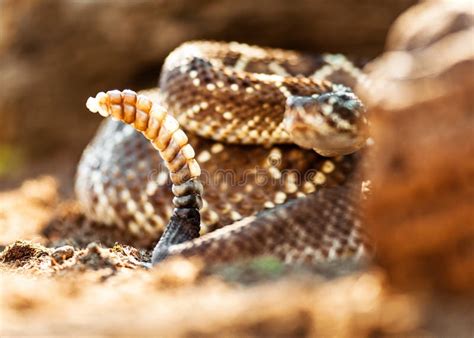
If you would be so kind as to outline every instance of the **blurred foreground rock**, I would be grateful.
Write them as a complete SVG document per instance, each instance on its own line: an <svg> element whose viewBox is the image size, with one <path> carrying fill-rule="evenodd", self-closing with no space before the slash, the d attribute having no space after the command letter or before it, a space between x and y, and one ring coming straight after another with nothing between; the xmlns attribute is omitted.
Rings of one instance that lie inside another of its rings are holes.
<svg viewBox="0 0 474 338"><path fill-rule="evenodd" d="M397 20L389 35L386 52L369 67L371 83L366 91L366 102L371 108L375 146L370 174L374 198L368 202L370 231L376 241L378 260L398 286L413 288L434 287L457 291L474 291L474 61L474 7L471 1L434 1L421 4L411 9Z"/></svg>
<svg viewBox="0 0 474 338"><path fill-rule="evenodd" d="M314 51L334 51L366 56L373 56L380 52L388 28L395 18L415 0L385 0L374 2L370 0L315 1L303 0L292 1L280 0L253 1L163 0L159 1L139 0L130 1L24 0L5 0L0 2L0 132L0 142L19 143L26 145L33 155L43 156L57 149L79 152L90 138L99 120L87 112L84 106L86 98L100 90L129 87L136 89L155 85L161 62L170 51L186 40L203 39L238 40L244 42Z"/></svg>

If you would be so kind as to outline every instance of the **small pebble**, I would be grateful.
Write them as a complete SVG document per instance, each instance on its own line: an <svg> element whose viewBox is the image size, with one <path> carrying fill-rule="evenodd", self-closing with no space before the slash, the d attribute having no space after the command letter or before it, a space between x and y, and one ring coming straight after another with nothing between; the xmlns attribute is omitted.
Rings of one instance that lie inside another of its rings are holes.
<svg viewBox="0 0 474 338"><path fill-rule="evenodd" d="M58 263L61 263L66 260L74 256L74 249L73 247L69 245L65 245L57 248L53 251L52 256L54 260Z"/></svg>

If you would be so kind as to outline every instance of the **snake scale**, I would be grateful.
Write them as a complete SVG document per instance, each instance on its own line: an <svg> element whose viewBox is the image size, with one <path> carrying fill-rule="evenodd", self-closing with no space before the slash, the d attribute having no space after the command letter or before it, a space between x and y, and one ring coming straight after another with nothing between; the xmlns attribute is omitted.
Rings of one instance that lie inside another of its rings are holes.
<svg viewBox="0 0 474 338"><path fill-rule="evenodd" d="M368 245L361 223L361 217L357 202L361 194L361 179L355 174L360 157L357 151L366 143L368 123L363 105L350 88L364 76L361 70L343 56L326 54L317 56L279 49L264 48L237 43L195 41L182 44L167 57L162 69L158 88L136 93L132 90L100 92L86 103L90 110L112 118L106 120L84 152L78 167L76 182L76 193L88 217L94 221L127 229L132 234L154 240L161 237L153 253L154 264L171 255L198 256L209 262L225 262L262 255L273 255L288 263L297 262L315 263L345 257L358 257L367 253Z"/></svg>

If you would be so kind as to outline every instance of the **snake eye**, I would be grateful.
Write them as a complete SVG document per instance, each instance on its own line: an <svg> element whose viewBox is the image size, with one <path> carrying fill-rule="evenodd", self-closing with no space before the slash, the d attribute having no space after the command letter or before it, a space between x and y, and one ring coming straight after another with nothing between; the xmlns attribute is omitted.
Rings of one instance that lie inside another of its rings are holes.
<svg viewBox="0 0 474 338"><path fill-rule="evenodd" d="M311 148L322 155L327 156L334 156L343 155L354 152L363 146L368 135L367 121L365 114L365 108L357 97L349 88L342 86L334 86L334 91L312 96L292 96L287 99L287 109L285 113L285 127L292 137L294 142L305 148Z"/></svg>

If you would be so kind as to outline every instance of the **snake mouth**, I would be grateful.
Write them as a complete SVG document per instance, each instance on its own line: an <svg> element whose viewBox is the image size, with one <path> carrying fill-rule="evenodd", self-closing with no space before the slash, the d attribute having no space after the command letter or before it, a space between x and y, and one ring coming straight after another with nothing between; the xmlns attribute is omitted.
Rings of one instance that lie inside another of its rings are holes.
<svg viewBox="0 0 474 338"><path fill-rule="evenodd" d="M304 96L290 96L287 100L287 107L284 118L284 125L295 143L304 148L312 149L324 156L337 156L349 154L358 150L364 145L368 135L367 120L365 116L365 109L360 101L349 89L344 87L342 90L326 93L320 95Z"/></svg>

